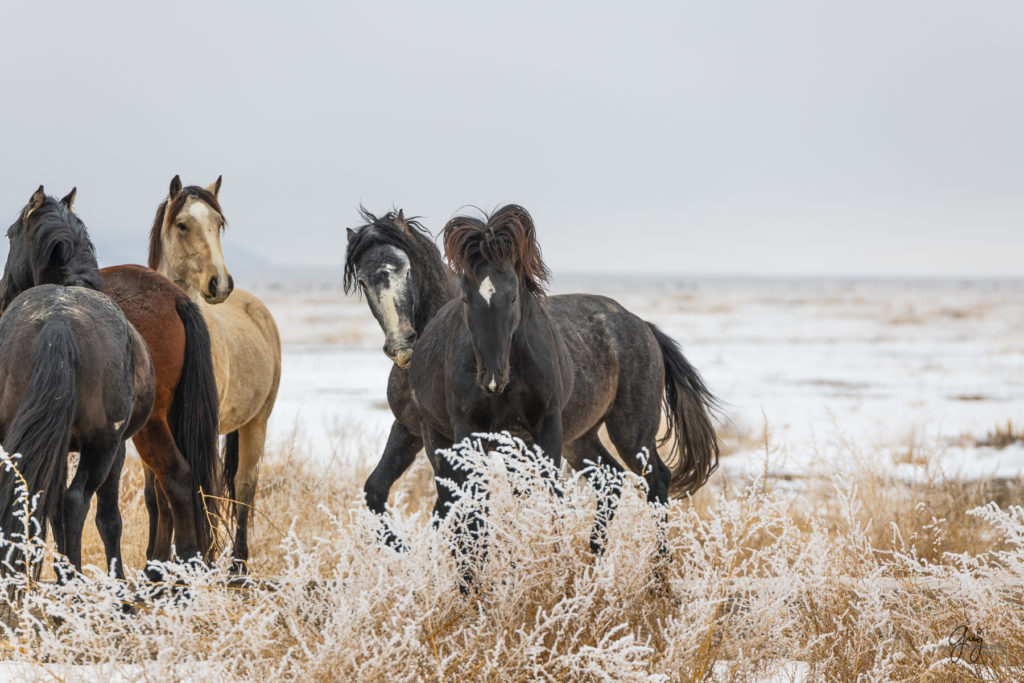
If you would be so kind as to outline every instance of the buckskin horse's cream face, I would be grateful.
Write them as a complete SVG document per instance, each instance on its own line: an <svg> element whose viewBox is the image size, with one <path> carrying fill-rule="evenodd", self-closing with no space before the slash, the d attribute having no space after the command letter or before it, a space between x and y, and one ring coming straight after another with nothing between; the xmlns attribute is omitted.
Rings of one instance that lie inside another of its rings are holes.
<svg viewBox="0 0 1024 683"><path fill-rule="evenodd" d="M233 279L227 269L221 249L220 234L224 225L223 216L209 204L198 197L190 196L175 216L165 215L162 236L161 272L172 273L172 279L188 291L197 292L210 304L222 303L233 291ZM207 188L215 195L220 182Z"/></svg>

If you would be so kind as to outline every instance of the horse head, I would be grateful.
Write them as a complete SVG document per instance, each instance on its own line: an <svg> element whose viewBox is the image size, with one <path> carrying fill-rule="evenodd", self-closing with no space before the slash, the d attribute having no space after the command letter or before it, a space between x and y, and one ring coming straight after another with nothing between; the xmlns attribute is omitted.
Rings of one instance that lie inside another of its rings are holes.
<svg viewBox="0 0 1024 683"><path fill-rule="evenodd" d="M399 368L407 368L411 361L414 345L431 312L427 299L436 298L438 290L446 290L447 274L427 230L414 218L406 219L402 210L389 212L378 218L361 207L361 214L366 224L354 230L349 228L344 275L345 292L350 292L357 288L365 295L370 308L385 334L384 352Z"/></svg>
<svg viewBox="0 0 1024 683"><path fill-rule="evenodd" d="M171 180L168 197L158 209L150 235L149 267L165 275L194 296L201 296L207 303L216 304L227 299L234 287L233 279L228 271L221 248L220 235L224 228L225 221L218 199L222 177L205 188L194 186L183 187L178 175Z"/></svg>
<svg viewBox="0 0 1024 683"><path fill-rule="evenodd" d="M0 310L4 309L18 294L31 287L43 284L76 285L102 290L94 248L83 223L71 209L77 192L75 187L61 201L46 195L42 184L32 195L16 221L8 228L9 250L1 286Z"/></svg>
<svg viewBox="0 0 1024 683"><path fill-rule="evenodd" d="M511 350L513 337L519 328L527 302L543 296L543 284L550 274L542 260L531 216L524 208L514 205L508 205L493 213L486 222L470 217L456 217L445 226L445 254L459 275L464 319L470 334L476 363L477 384L486 392L494 394L502 393L508 385L511 372Z"/></svg>

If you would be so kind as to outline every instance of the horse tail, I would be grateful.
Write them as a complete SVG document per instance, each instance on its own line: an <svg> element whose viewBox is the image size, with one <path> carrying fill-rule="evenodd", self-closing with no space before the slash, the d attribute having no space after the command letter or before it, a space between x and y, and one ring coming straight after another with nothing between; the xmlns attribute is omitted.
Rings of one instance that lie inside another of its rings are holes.
<svg viewBox="0 0 1024 683"><path fill-rule="evenodd" d="M668 430L662 443L675 436L672 457L666 460L671 473L669 488L670 496L681 497L693 492L705 484L709 476L718 467L719 449L716 432L712 423L712 416L719 403L705 385L699 373L683 355L677 343L652 324L646 323L654 335L662 352L665 370L664 408L668 423Z"/></svg>
<svg viewBox="0 0 1024 683"><path fill-rule="evenodd" d="M7 432L3 447L10 455L21 454L20 459L14 461L17 472L3 472L0 481L0 527L9 538L24 529L27 537L37 533L46 538L46 518L59 511L67 475L67 462L73 421L77 410L77 375L79 364L79 351L74 332L66 320L51 316L43 325L36 343L31 376L19 406ZM36 511L32 516L36 524L20 518L23 504L18 498L18 489L25 486L29 498L41 491ZM15 569L22 558L20 550L13 555Z"/></svg>
<svg viewBox="0 0 1024 683"><path fill-rule="evenodd" d="M205 557L213 544L213 532L209 521L218 517L218 500L222 489L219 481L217 444L219 419L219 403L211 353L211 343L208 328L197 305L183 295L176 303L176 310L185 330L184 362L169 412L171 433L179 450L183 455L191 471L191 489L195 530L200 551Z"/></svg>
<svg viewBox="0 0 1024 683"><path fill-rule="evenodd" d="M239 435L237 430L227 434L225 438L224 447L224 480L229 501L231 514L233 515L236 505L235 477L238 471L239 459Z"/></svg>

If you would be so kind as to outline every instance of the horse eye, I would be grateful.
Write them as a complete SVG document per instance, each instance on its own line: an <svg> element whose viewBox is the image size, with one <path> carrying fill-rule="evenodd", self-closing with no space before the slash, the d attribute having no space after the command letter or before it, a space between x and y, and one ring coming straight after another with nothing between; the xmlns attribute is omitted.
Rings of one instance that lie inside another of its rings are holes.
<svg viewBox="0 0 1024 683"><path fill-rule="evenodd" d="M183 232L187 230L187 225L182 222L177 222L176 226L179 230Z"/></svg>

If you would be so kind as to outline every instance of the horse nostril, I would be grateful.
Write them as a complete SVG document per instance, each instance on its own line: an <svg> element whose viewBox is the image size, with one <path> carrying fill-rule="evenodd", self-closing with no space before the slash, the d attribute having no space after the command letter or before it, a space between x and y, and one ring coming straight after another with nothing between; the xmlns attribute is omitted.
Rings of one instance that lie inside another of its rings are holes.
<svg viewBox="0 0 1024 683"><path fill-rule="evenodd" d="M414 332L407 338L406 343L410 347L414 346L419 336Z"/></svg>
<svg viewBox="0 0 1024 683"><path fill-rule="evenodd" d="M394 351L390 345L391 344L384 344L383 349L384 353L390 357L391 357L395 356Z"/></svg>
<svg viewBox="0 0 1024 683"><path fill-rule="evenodd" d="M216 275L209 280L208 286L208 290L211 296L215 296L218 291L218 281Z"/></svg>
<svg viewBox="0 0 1024 683"><path fill-rule="evenodd" d="M228 278L228 293L232 292L234 287L233 276L229 275Z"/></svg>

